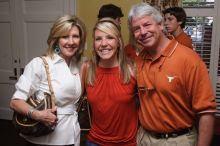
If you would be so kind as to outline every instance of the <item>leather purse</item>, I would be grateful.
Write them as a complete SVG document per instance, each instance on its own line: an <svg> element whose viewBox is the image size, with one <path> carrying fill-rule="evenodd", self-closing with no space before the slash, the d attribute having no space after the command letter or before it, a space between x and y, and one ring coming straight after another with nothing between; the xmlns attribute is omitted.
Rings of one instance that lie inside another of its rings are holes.
<svg viewBox="0 0 220 146"><path fill-rule="evenodd" d="M34 120L30 118L26 115L20 114L18 112L14 111L12 122L16 130L24 135L31 136L36 136L34 137L42 136L48 134L54 130L54 127L49 127L45 125L38 121ZM39 101L36 97L35 95L30 96L26 102L30 105L35 109L38 110L42 110L51 109L55 107L55 96L53 90L49 73L49 66L46 60L42 55L41 58L43 60L45 69L46 71L48 83L50 94L46 93L44 93L45 97L43 100Z"/></svg>
<svg viewBox="0 0 220 146"><path fill-rule="evenodd" d="M81 131L89 131L91 126L91 115L89 103L88 104L87 97L85 96L81 96L81 97L78 102L78 106L77 110L78 114L78 119Z"/></svg>

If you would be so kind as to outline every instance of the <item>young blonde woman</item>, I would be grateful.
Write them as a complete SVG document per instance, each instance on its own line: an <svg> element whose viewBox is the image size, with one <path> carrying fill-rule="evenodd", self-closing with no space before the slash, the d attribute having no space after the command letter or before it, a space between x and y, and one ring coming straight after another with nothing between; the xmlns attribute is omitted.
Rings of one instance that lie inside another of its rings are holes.
<svg viewBox="0 0 220 146"><path fill-rule="evenodd" d="M92 113L92 125L90 130L88 136L87 146L136 146L136 135L138 127L138 117L135 97L136 85L135 73L133 70L134 68L132 64L128 62L124 55L123 48L123 43L120 30L120 26L116 23L114 19L108 18L104 18L99 20L98 21L93 30L93 45L94 49L93 52L94 54L92 60L86 65L87 67L86 90L89 104L90 104Z"/></svg>

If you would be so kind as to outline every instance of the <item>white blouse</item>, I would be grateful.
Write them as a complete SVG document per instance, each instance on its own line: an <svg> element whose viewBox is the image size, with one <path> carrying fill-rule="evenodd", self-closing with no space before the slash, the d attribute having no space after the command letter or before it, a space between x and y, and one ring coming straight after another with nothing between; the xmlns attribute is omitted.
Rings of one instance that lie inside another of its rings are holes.
<svg viewBox="0 0 220 146"><path fill-rule="evenodd" d="M80 129L79 124L77 118L76 106L76 102L78 101L81 94L81 84L79 72L79 65L72 61L69 67L66 63L65 60L58 55L55 55L54 59L47 57L46 59L49 65L49 71L50 73L52 86L55 94L55 98L56 102L57 110L58 123L54 131L46 136L36 137L22 136L28 141L38 144L45 145L43 144L50 145L66 145L75 144L75 146L78 146L80 141ZM46 92L50 93L49 90L47 78L45 68L42 60L40 57L36 57L27 64L25 68L24 72L19 79L15 86L16 90L12 98L15 99L20 99L27 100L28 96L35 94L40 99L44 98L43 93Z"/></svg>

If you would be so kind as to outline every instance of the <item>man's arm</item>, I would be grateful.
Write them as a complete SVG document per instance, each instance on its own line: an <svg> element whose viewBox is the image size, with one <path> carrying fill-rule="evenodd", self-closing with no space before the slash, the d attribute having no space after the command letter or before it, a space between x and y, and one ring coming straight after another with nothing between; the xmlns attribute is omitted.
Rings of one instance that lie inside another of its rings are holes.
<svg viewBox="0 0 220 146"><path fill-rule="evenodd" d="M202 114L199 119L198 136L198 141L197 146L210 146L211 144L212 138L214 131L215 116L214 113L204 113L206 114Z"/></svg>

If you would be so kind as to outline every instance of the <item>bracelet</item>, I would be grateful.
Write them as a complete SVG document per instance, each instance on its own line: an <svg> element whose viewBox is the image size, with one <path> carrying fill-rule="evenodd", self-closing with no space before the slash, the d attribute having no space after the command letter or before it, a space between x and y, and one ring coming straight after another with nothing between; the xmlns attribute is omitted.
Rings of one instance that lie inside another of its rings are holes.
<svg viewBox="0 0 220 146"><path fill-rule="evenodd" d="M32 119L32 113L33 113L35 109L34 108L30 108L27 112L27 114L26 114L28 118Z"/></svg>

